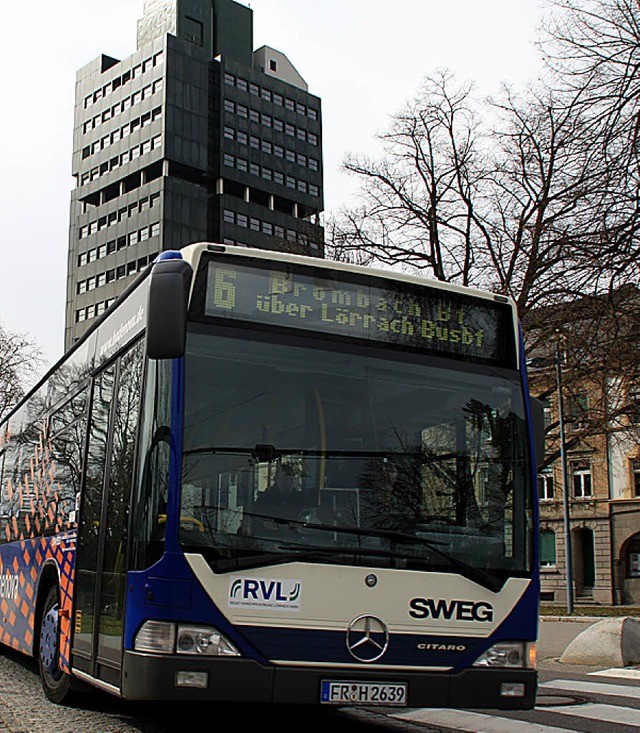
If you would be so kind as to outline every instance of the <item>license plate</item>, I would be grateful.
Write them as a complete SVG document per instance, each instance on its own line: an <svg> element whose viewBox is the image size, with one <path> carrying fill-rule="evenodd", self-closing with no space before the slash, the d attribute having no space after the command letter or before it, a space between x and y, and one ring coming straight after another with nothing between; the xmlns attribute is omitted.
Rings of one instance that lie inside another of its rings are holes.
<svg viewBox="0 0 640 733"><path fill-rule="evenodd" d="M323 680L321 686L321 703L341 705L399 706L406 706L407 692L407 683L382 683L347 681L335 681Z"/></svg>

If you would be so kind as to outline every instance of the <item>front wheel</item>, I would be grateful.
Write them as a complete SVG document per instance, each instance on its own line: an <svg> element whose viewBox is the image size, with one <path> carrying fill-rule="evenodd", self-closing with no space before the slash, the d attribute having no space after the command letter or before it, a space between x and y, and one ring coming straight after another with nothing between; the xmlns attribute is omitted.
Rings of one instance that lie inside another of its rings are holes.
<svg viewBox="0 0 640 733"><path fill-rule="evenodd" d="M59 635L60 635L58 590L55 585L48 590L45 600L40 625L38 651L38 662L41 681L45 695L51 701L58 704L67 701L71 693L71 678L59 667Z"/></svg>

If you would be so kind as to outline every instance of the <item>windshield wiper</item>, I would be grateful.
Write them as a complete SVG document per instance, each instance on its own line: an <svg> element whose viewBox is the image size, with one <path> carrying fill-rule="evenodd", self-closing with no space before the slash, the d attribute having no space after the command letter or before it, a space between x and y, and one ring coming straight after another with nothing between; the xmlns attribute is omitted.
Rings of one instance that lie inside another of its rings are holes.
<svg viewBox="0 0 640 733"><path fill-rule="evenodd" d="M255 568L271 564L280 564L296 560L317 560L321 561L340 555L344 555L395 558L417 562L427 562L422 558L409 554L396 552L392 549L370 548L360 546L335 546L331 547L321 546L295 545L288 543L278 546L287 552L278 553L268 552L247 556L221 559L214 561L217 572ZM379 537L394 542L417 545L426 547L436 555L442 558L462 575L494 593L499 591L503 586L505 581L489 572L473 566L440 548L443 543L395 531L377 530L368 530L319 524L304 524L306 528L354 535L359 538L366 537ZM290 520L291 525L302 524ZM299 547L299 550L291 550L292 547Z"/></svg>
<svg viewBox="0 0 640 733"><path fill-rule="evenodd" d="M289 543L278 546L287 552L280 553L268 552L244 557L226 558L214 561L216 571L225 572L232 570L242 570L272 564L279 564L294 561L306 561L313 560L324 561L338 557L350 556L359 557L377 557L391 559L411 560L422 563L426 561L422 558L409 554L395 552L391 549L387 550L350 545L346 546L319 546L293 545Z"/></svg>
<svg viewBox="0 0 640 733"><path fill-rule="evenodd" d="M417 455L404 452L365 450L358 451L333 449L309 449L297 447L278 448L269 444L258 444L251 447L224 446L220 445L203 446L184 449L183 455L188 456L202 454L242 455L263 461L272 461L283 456L299 456L306 457L369 459L379 458L400 459Z"/></svg>
<svg viewBox="0 0 640 733"><path fill-rule="evenodd" d="M493 592L497 592L504 586L504 580L480 568L470 565L457 557L441 548L444 543L393 530L373 529L362 529L347 527L338 527L331 525L305 523L304 528L315 529L339 533L353 534L359 537L377 537L394 542L424 546L431 550L435 554L443 558L464 576ZM359 548L359 554L374 554L363 548Z"/></svg>

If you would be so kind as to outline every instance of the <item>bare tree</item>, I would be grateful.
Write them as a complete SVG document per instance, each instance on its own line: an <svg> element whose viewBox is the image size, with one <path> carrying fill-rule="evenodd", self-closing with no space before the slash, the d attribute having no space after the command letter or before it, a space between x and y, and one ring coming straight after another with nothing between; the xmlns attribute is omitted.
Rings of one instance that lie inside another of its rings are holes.
<svg viewBox="0 0 640 733"><path fill-rule="evenodd" d="M24 394L25 390L38 374L42 361L41 350L25 335L8 331L0 325L0 419L2 419Z"/></svg>
<svg viewBox="0 0 640 733"><path fill-rule="evenodd" d="M640 177L639 141L640 121L640 7L637 0L547 0L553 10L541 41L548 64L553 73L550 82L561 92L570 94L581 107L589 125L588 136L599 148L607 164L612 185L607 208L603 210L601 233L601 256L622 278L631 267L633 280L637 280L638 245Z"/></svg>
<svg viewBox="0 0 640 733"><path fill-rule="evenodd" d="M361 206L342 212L329 233L334 247L340 251L359 250L385 264L421 270L438 279L470 283L477 230L474 200L482 186L484 174L477 136L477 116L473 109L470 85L454 88L452 75L444 71L426 79L416 98L392 118L390 129L380 136L384 155L378 160L349 155L344 162L344 169L363 180Z"/></svg>
<svg viewBox="0 0 640 733"><path fill-rule="evenodd" d="M521 313L543 305L571 300L588 292L595 293L609 290L613 275L602 260L602 224L610 193L611 174L600 148L589 138L583 112L576 103L539 86L520 96L506 89L502 100L492 102L499 115L494 132L494 167L489 204L485 209L486 254L482 285L514 297Z"/></svg>

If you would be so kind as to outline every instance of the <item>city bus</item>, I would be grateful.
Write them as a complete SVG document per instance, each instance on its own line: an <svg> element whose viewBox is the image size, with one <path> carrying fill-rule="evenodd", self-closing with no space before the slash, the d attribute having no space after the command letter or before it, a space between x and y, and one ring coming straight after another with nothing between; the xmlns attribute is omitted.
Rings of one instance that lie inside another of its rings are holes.
<svg viewBox="0 0 640 733"><path fill-rule="evenodd" d="M540 411L529 397L520 328L514 303L508 298L414 276L287 253L198 242L158 256L0 424L0 583L2 643L36 658L45 695L63 704L89 685L129 700L215 701L333 706L444 707L523 709L534 706L539 592L535 457L541 446Z"/></svg>

